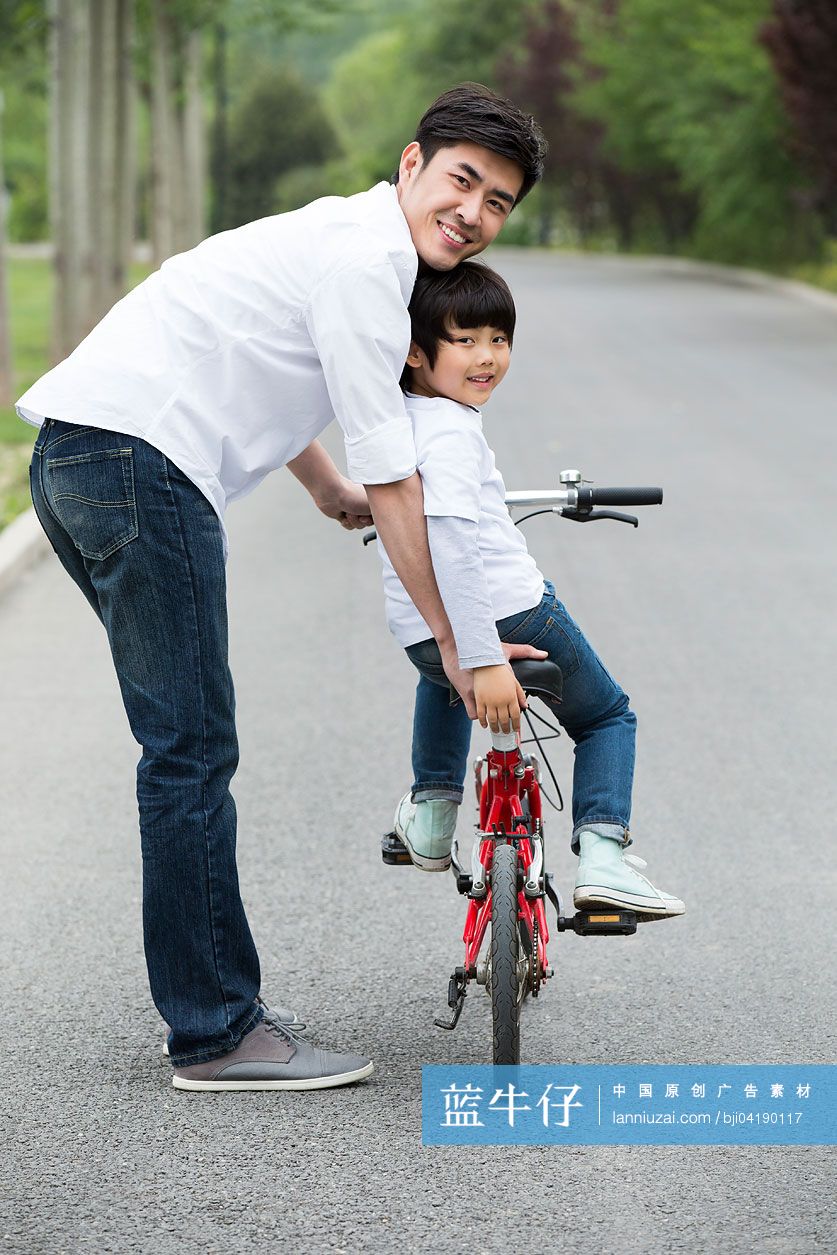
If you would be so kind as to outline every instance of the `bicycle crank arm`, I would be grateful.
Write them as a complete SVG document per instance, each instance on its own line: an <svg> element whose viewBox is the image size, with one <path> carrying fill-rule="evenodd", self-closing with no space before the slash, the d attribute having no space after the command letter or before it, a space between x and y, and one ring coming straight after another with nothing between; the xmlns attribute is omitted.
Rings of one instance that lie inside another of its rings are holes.
<svg viewBox="0 0 837 1255"><path fill-rule="evenodd" d="M457 967L450 978L448 990L448 1005L453 1011L453 1015L449 1023L439 1018L434 1018L434 1025L442 1029L451 1030L455 1028L459 1020L466 995L467 978L464 967Z"/></svg>

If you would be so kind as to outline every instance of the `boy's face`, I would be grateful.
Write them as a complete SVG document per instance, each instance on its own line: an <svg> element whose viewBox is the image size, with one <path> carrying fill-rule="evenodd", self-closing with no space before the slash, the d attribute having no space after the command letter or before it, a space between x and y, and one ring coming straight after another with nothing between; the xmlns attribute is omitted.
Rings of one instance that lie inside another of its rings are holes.
<svg viewBox="0 0 837 1255"><path fill-rule="evenodd" d="M431 367L425 353L413 342L407 362L412 368L410 391L423 396L443 396L458 402L479 407L485 403L507 372L510 360L510 343L507 335L498 328L486 327L465 329L452 325L448 328L451 340L438 342L435 364Z"/></svg>
<svg viewBox="0 0 837 1255"><path fill-rule="evenodd" d="M425 263L437 270L449 270L461 260L479 253L491 243L505 222L523 183L523 172L516 163L476 144L464 143L440 149L427 164L423 162L420 145L414 141L405 149L400 162L397 189L400 205L408 224L416 251Z"/></svg>

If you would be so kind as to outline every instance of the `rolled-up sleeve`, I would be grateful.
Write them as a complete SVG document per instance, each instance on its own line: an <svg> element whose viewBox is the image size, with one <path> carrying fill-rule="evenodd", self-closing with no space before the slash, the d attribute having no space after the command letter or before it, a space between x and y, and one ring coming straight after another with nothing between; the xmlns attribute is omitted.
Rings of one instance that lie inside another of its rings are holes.
<svg viewBox="0 0 837 1255"><path fill-rule="evenodd" d="M322 280L313 292L306 310L306 323L321 364L334 413L343 431L349 477L359 484L378 484L404 480L417 469L412 425L406 411L399 381L410 345L410 319L396 271L390 263L362 267L350 266Z"/></svg>

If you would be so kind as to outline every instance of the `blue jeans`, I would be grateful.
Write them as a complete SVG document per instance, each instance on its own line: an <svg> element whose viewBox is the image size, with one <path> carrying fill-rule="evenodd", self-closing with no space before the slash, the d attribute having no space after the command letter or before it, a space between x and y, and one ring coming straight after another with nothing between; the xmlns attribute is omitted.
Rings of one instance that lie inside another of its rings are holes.
<svg viewBox="0 0 837 1255"><path fill-rule="evenodd" d="M172 1029L171 1058L175 1066L204 1062L234 1049L245 1033L261 1019L259 962L240 896L235 857L236 809L228 786L238 764L233 687L228 665L225 569L221 528L215 511L196 486L160 452L139 438L47 419L36 441L29 475L34 507L55 551L105 627L131 731L143 750L136 775L143 865L143 920L145 951L153 1001Z"/></svg>
<svg viewBox="0 0 837 1255"><path fill-rule="evenodd" d="M578 855L580 829L593 826L628 845L635 749L636 717L629 707L628 698L611 676L555 594L554 585L546 581L544 599L533 609L499 620L496 627L503 643L525 643L547 651L550 659L560 667L563 678L563 702L548 705L574 744L575 764L573 776L572 813L573 822L572 849ZM462 802L472 725L462 702L450 690L435 640L430 639L408 647L406 652L421 674L416 693L412 755L414 776L413 801L439 797Z"/></svg>

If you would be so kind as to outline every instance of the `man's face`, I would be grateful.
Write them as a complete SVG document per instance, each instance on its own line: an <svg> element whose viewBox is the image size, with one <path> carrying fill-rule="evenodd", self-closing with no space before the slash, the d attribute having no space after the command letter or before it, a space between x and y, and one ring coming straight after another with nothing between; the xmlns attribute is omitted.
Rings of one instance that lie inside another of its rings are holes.
<svg viewBox="0 0 837 1255"><path fill-rule="evenodd" d="M408 224L416 251L425 263L437 270L448 270L464 259L480 252L493 241L506 219L523 184L523 171L516 163L476 144L464 143L441 149L425 165L418 142L414 141L405 149L401 159L397 189L400 205Z"/></svg>

